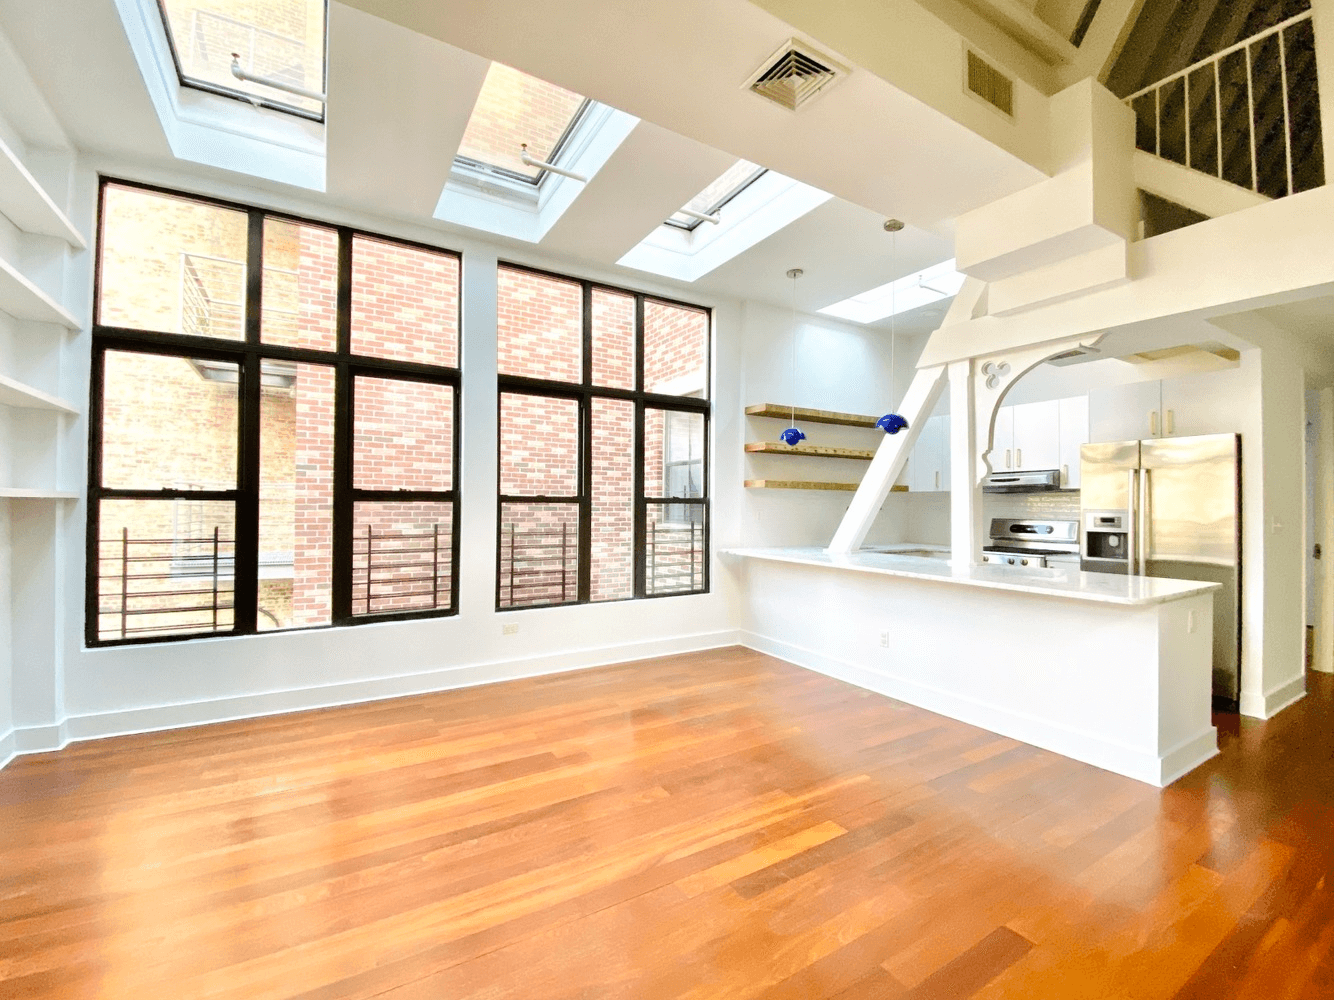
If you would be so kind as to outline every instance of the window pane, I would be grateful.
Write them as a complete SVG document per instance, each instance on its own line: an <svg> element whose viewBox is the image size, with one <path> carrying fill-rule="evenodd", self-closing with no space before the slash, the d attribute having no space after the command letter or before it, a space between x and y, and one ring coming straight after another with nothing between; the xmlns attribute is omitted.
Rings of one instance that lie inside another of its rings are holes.
<svg viewBox="0 0 1334 1000"><path fill-rule="evenodd" d="M465 131L457 155L535 180L542 171L521 162L522 144L526 143L532 158L549 162L576 114L584 104L584 97L499 63L492 62Z"/></svg>
<svg viewBox="0 0 1334 1000"><path fill-rule="evenodd" d="M322 103L232 76L232 53L238 53L243 70L320 94L325 88L325 0L272 0L260 4L243 0L162 0L183 77L256 96L273 103L321 114Z"/></svg>
<svg viewBox="0 0 1334 1000"><path fill-rule="evenodd" d="M644 389L649 392L706 398L708 393L709 316L707 312L646 300L644 324Z"/></svg>
<svg viewBox="0 0 1334 1000"><path fill-rule="evenodd" d="M577 601L578 535L578 508L576 503L553 504L512 502L502 505L500 526L498 607L506 608L565 603Z"/></svg>
<svg viewBox="0 0 1334 1000"><path fill-rule="evenodd" d="M578 492L579 446L578 442L579 406L576 400L525 394L501 393L500 493L509 496L575 496Z"/></svg>
<svg viewBox="0 0 1334 1000"><path fill-rule="evenodd" d="M235 488L237 471L237 364L125 352L107 351L104 360L102 482L108 488L225 490Z"/></svg>
<svg viewBox="0 0 1334 1000"><path fill-rule="evenodd" d="M338 237L334 230L266 217L264 229L261 338L264 343L329 351L336 350Z"/></svg>
<svg viewBox="0 0 1334 1000"><path fill-rule="evenodd" d="M265 378L260 401L261 463L259 540L258 625L259 631L326 624L331 621L334 369L325 365L287 364L278 372L279 363L271 362L275 370Z"/></svg>
<svg viewBox="0 0 1334 1000"><path fill-rule="evenodd" d="M702 591L704 586L704 506L700 504L668 504L648 503L646 515L645 571L646 593L650 595Z"/></svg>
<svg viewBox="0 0 1334 1000"><path fill-rule="evenodd" d="M230 630L233 626L234 505L230 502L181 500L101 500L97 549L98 638L104 641Z"/></svg>
<svg viewBox="0 0 1334 1000"><path fill-rule="evenodd" d="M633 494L634 404L627 400L593 399L592 404L592 452L591 601L626 599L634 595L633 572L634 540L633 531L634 499Z"/></svg>
<svg viewBox="0 0 1334 1000"><path fill-rule="evenodd" d="M107 184L103 219L99 321L104 325L243 341L247 214L172 196Z"/></svg>
<svg viewBox="0 0 1334 1000"><path fill-rule="evenodd" d="M453 505L449 503L359 502L354 504L352 595L352 614L361 615L451 608L452 523Z"/></svg>
<svg viewBox="0 0 1334 1000"><path fill-rule="evenodd" d="M458 366L459 258L380 240L358 237L353 239L351 345L353 354L452 367Z"/></svg>
<svg viewBox="0 0 1334 1000"><path fill-rule="evenodd" d="M645 409L644 494L648 497L704 498L704 418L702 414L652 409Z"/></svg>
<svg viewBox="0 0 1334 1000"><path fill-rule="evenodd" d="M354 401L354 487L358 489L404 489L445 491L453 488L453 388L449 385L358 376L355 380Z"/></svg>
<svg viewBox="0 0 1334 1000"><path fill-rule="evenodd" d="M635 389L635 301L633 296L593 289L592 297L593 382L597 385L628 389Z"/></svg>
<svg viewBox="0 0 1334 1000"><path fill-rule="evenodd" d="M683 206L687 210L711 215L765 173L766 169L748 161L739 160ZM701 221L677 212L668 218L668 222L681 228L694 229Z"/></svg>
<svg viewBox="0 0 1334 1000"><path fill-rule="evenodd" d="M500 373L576 383L582 380L582 290L579 284L522 271L503 268L498 271L498 306L497 329L498 365Z"/></svg>

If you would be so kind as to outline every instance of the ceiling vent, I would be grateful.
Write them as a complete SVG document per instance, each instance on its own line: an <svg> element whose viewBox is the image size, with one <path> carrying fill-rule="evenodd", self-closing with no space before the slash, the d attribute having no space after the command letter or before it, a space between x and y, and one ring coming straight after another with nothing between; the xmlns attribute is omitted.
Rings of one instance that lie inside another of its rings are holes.
<svg viewBox="0 0 1334 1000"><path fill-rule="evenodd" d="M847 68L828 56L797 40L791 39L761 65L745 84L745 88L791 111L795 112L848 73Z"/></svg>
<svg viewBox="0 0 1334 1000"><path fill-rule="evenodd" d="M999 70L984 60L969 48L966 52L966 89L1007 116L1013 117L1013 81Z"/></svg>

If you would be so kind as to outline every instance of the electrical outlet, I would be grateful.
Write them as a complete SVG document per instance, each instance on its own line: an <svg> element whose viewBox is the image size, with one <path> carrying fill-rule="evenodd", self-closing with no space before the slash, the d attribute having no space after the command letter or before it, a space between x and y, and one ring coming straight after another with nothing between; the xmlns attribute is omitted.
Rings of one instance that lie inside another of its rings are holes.
<svg viewBox="0 0 1334 1000"><path fill-rule="evenodd" d="M889 648L890 644L890 633L887 631L881 631L879 638L879 643L882 648Z"/></svg>
<svg viewBox="0 0 1334 1000"><path fill-rule="evenodd" d="M513 635L518 633L520 629L519 623L515 622L505 623L502 626L502 635Z"/></svg>

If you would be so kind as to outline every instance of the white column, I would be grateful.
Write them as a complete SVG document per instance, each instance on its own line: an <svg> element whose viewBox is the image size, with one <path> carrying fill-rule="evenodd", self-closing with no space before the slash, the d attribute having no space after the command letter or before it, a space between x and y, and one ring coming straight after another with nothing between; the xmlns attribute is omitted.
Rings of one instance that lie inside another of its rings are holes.
<svg viewBox="0 0 1334 1000"><path fill-rule="evenodd" d="M1319 417L1316 450L1316 528L1314 541L1321 546L1322 555L1319 561L1322 576L1321 599L1315 633L1316 645L1313 665L1316 670L1334 674L1334 389L1326 388L1319 392Z"/></svg>
<svg viewBox="0 0 1334 1000"><path fill-rule="evenodd" d="M950 398L951 527L951 559L955 571L963 571L980 562L983 530L982 494L978 476L978 447L975 413L977 404L972 360L951 362L948 367Z"/></svg>
<svg viewBox="0 0 1334 1000"><path fill-rule="evenodd" d="M831 553L850 553L860 547L906 461L909 453L944 386L945 365L917 370L898 411L907 420L908 428L896 434L884 436L873 460L827 550Z"/></svg>

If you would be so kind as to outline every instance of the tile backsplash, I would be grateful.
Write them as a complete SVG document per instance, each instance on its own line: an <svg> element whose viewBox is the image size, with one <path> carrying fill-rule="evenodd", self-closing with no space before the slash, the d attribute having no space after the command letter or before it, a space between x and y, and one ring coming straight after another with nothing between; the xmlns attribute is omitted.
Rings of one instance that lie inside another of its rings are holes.
<svg viewBox="0 0 1334 1000"><path fill-rule="evenodd" d="M1077 489L1036 493L1016 494L984 494L983 511L986 521L985 530L989 530L991 518L1002 518L1057 520L1078 520L1080 515L1080 493Z"/></svg>

